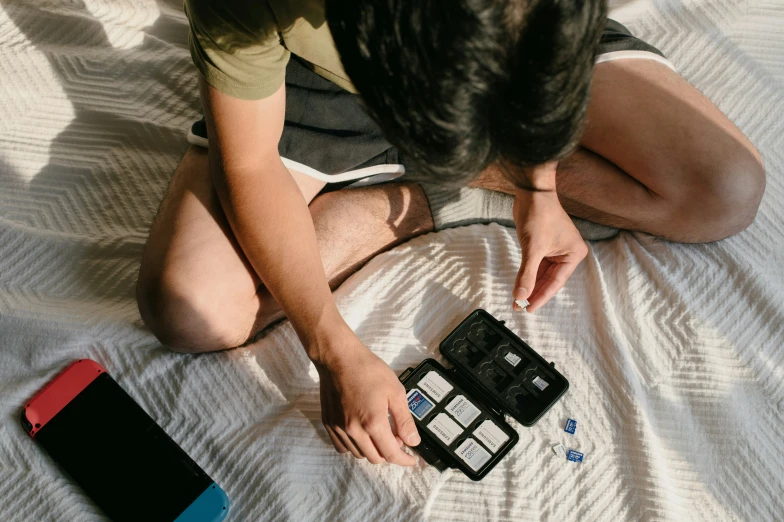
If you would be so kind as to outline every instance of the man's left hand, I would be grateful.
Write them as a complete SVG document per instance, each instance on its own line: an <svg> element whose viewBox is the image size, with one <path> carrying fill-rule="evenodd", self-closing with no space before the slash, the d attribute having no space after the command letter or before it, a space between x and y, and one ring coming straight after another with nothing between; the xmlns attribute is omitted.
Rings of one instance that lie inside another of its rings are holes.
<svg viewBox="0 0 784 522"><path fill-rule="evenodd" d="M513 209L518 238L522 249L522 263L515 282L513 297L515 301L529 300L527 311L532 312L544 305L565 283L588 252L587 246L559 201L555 189L555 162L542 166L550 171L538 179L551 179L552 183L542 191L517 190ZM513 306L517 311L522 309L516 302Z"/></svg>

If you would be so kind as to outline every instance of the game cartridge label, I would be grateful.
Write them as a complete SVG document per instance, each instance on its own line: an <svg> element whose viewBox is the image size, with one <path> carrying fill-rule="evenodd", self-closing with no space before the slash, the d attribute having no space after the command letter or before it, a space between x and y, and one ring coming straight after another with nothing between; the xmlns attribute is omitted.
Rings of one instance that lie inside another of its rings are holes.
<svg viewBox="0 0 784 522"><path fill-rule="evenodd" d="M418 383L418 385L428 396L433 398L436 402L440 402L453 388L438 372L430 370Z"/></svg>
<svg viewBox="0 0 784 522"><path fill-rule="evenodd" d="M480 469L490 460L491 456L481 445L471 438L467 438L456 450L457 455L471 467L474 471L478 471Z"/></svg>
<svg viewBox="0 0 784 522"><path fill-rule="evenodd" d="M516 367L522 359L519 356L512 352L508 352L504 357L504 358L511 366Z"/></svg>
<svg viewBox="0 0 784 522"><path fill-rule="evenodd" d="M447 405L446 410L454 417L465 427L470 426L480 415L481 411L462 395L459 395L454 397L452 401Z"/></svg>
<svg viewBox="0 0 784 522"><path fill-rule="evenodd" d="M510 437L493 422L489 420L486 420L478 426L476 430L472 434L489 448L494 454Z"/></svg>
<svg viewBox="0 0 784 522"><path fill-rule="evenodd" d="M544 391L546 387L550 386L547 382L538 376L537 376L533 379L533 383L539 390Z"/></svg>
<svg viewBox="0 0 784 522"><path fill-rule="evenodd" d="M451 444L455 439L464 430L445 413L439 413L427 426L429 430L435 434L439 439L447 445Z"/></svg>
<svg viewBox="0 0 784 522"><path fill-rule="evenodd" d="M421 420L434 408L434 404L424 395L419 390L414 388L408 392L407 397L409 410L417 419Z"/></svg>

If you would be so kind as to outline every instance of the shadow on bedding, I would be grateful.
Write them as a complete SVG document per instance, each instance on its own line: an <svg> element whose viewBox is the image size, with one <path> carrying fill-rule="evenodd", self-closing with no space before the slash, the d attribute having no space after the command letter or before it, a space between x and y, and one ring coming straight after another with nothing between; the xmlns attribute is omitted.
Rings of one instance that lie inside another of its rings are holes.
<svg viewBox="0 0 784 522"><path fill-rule="evenodd" d="M50 223L60 235L49 242L59 261L70 260L69 265L61 268L63 280L73 299L92 303L86 311L107 316L115 306L135 310L134 289L137 268L150 225L169 178L187 145L183 130L197 117L199 105L194 71L188 58L185 21L172 13L182 13L180 0L161 2L162 15L146 30L142 45L129 49L114 49L101 25L78 0L56 12L55 4L40 6L6 0L0 0L0 6L31 43L48 59L74 109L75 118L50 144L48 164L32 179L27 189L40 208L26 210L41 215L21 219L23 225ZM301 350L296 356L285 352L298 344L295 338L287 338L285 345L251 347L259 368L274 368L267 374L279 390L287 390L286 400L310 421L323 444L330 445L321 423L317 386L310 363ZM406 346L389 364L398 373L427 357L438 357L438 344L459 321L482 303L478 296L471 304L441 285L434 286L425 296L414 323L414 334L421 344ZM715 485L712 463L690 470L700 476L719 502L724 502ZM638 468L631 462L627 486L649 487L646 467ZM637 436L630 422L623 438L631 442L624 453L628 455L644 455L649 449L634 443ZM391 330L374 330L376 325L361 323L355 328L361 339L389 334ZM691 446L672 444L668 449L681 454L682 461L691 462ZM662 403L662 407L681 412L688 419L690 404ZM5 163L0 166L3 177L17 176ZM723 416L714 404L701 414ZM454 317L453 323L439 325L435 317ZM50 296L50 290L27 289ZM654 433L666 439L666 432L654 429ZM732 448L742 453L749 448ZM27 182L20 177L19 186Z"/></svg>
<svg viewBox="0 0 784 522"><path fill-rule="evenodd" d="M29 181L4 168L1 175L16 179L29 193L27 210L15 213L14 220L26 226L47 227L52 248L60 252L55 261L64 266L59 286L76 305L87 304L84 313L93 317L102 308L108 315L119 306L125 319L135 305L134 288L139 262L150 225L169 178L187 145L184 129L195 119L199 105L195 77L187 51L187 27L179 0L159 1L160 14L152 26L145 28L142 43L129 49L118 49L111 45L103 24L92 15L82 2L37 4L0 0L0 7L32 45L47 58L73 108L74 118L50 143L48 163ZM31 289L43 295L52 295L51 281L31 282L31 286L47 283L47 288Z"/></svg>

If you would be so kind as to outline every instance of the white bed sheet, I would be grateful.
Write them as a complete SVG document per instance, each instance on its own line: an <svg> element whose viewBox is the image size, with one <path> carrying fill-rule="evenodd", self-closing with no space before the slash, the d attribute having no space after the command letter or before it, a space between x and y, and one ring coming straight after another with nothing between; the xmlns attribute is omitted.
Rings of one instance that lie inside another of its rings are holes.
<svg viewBox="0 0 784 522"><path fill-rule="evenodd" d="M231 520L618 520L775 520L784 514L784 334L784 6L779 0L631 2L621 6L615 16L664 51L680 71L730 116L758 147L767 162L768 186L757 220L747 232L715 244L690 246L665 243L644 235L624 233L611 241L591 245L589 256L550 305L531 316L511 312L508 295L520 255L513 231L495 225L466 227L421 237L373 260L336 292L339 308L363 341L398 371L436 353L439 341L466 313L481 306L502 319L564 373L572 383L569 393L533 428L518 427L521 443L482 483L473 483L459 473L369 465L334 453L320 424L317 378L289 325L285 324L251 347L217 355L187 356L168 353L142 325L133 298L135 275L147 231L170 175L186 147L184 130L199 113L195 77L185 45L185 21L179 1L99 0L0 2L0 520L100 520L98 510L39 450L18 425L20 405L75 357L96 358L226 490L232 501ZM580 465L558 461L549 447L558 442L586 453ZM574 438L561 430L567 416L579 420Z"/></svg>

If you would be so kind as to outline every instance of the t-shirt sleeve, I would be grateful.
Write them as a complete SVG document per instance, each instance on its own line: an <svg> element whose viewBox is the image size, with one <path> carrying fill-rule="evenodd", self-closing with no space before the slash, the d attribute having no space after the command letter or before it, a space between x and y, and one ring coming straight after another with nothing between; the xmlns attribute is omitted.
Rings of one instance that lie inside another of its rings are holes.
<svg viewBox="0 0 784 522"><path fill-rule="evenodd" d="M185 0L185 11L188 17L190 26L189 40L190 52L194 63L207 82L219 91L230 96L243 99L261 99L274 94L285 80L285 72L290 53L281 42L277 21L266 0Z"/></svg>

